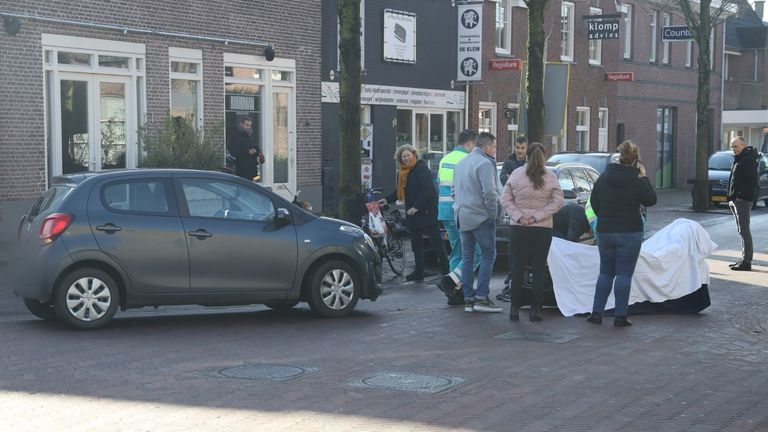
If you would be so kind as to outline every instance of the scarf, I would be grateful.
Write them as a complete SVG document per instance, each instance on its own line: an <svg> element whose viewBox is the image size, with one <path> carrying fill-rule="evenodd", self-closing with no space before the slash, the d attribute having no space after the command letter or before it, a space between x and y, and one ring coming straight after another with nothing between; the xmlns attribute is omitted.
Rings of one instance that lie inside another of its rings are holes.
<svg viewBox="0 0 768 432"><path fill-rule="evenodd" d="M407 177L410 172L415 166L418 159L414 159L412 164L407 165L400 163L398 174L398 178L396 190L396 193L398 201L405 202L405 190L407 181Z"/></svg>

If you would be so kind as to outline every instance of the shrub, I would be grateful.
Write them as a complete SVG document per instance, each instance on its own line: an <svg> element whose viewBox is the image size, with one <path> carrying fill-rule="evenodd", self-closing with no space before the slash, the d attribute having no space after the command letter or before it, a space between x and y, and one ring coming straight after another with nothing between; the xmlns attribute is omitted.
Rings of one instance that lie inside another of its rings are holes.
<svg viewBox="0 0 768 432"><path fill-rule="evenodd" d="M225 161L224 132L223 122L216 124L206 124L203 130L197 131L187 119L169 116L157 127L150 129L145 126L140 131L144 153L141 157L140 167L147 168L179 168L205 170L220 170Z"/></svg>

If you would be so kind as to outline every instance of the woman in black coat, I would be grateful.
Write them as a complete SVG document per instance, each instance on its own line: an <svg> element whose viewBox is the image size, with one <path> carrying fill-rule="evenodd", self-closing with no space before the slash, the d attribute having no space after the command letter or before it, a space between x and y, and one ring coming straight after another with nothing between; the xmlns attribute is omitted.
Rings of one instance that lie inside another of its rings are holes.
<svg viewBox="0 0 768 432"><path fill-rule="evenodd" d="M407 281L419 281L424 279L424 234L428 235L439 262L443 276L449 272L449 266L438 224L437 217L438 194L432 178L431 172L424 160L419 160L417 151L412 145L402 145L396 152L395 156L398 166L398 175L396 191L380 201L387 202L401 201L405 203L406 213L406 223L410 232L412 248L415 261L415 270L406 276Z"/></svg>

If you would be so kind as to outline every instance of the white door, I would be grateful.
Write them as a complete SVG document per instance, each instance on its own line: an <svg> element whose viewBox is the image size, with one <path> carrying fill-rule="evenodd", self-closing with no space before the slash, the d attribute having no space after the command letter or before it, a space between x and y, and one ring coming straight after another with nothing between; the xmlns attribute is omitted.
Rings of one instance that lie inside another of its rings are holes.
<svg viewBox="0 0 768 432"><path fill-rule="evenodd" d="M129 154L136 142L135 103L129 77L102 75L67 73L61 73L56 81L53 97L54 117L52 174L56 175L87 171L134 167L133 159Z"/></svg>
<svg viewBox="0 0 768 432"><path fill-rule="evenodd" d="M598 115L598 151L606 152L608 149L608 115L609 111L608 108L599 108Z"/></svg>
<svg viewBox="0 0 768 432"><path fill-rule="evenodd" d="M272 108L271 112L272 134L271 145L264 145L265 156L267 160L264 168L267 180L272 186L272 190L287 199L291 200L296 192L296 141L294 112L294 102L293 89L287 88L274 87L272 93Z"/></svg>

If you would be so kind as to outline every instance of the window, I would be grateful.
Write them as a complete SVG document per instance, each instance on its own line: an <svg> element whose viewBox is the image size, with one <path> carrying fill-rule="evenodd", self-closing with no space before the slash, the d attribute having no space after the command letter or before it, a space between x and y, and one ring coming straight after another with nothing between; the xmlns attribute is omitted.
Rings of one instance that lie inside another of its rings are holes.
<svg viewBox="0 0 768 432"><path fill-rule="evenodd" d="M716 61L714 54L715 52L715 35L716 27L713 26L712 30L710 34L710 48L709 52L710 64L711 69L714 70Z"/></svg>
<svg viewBox="0 0 768 432"><path fill-rule="evenodd" d="M240 184L202 179L181 179L182 187L187 205L189 216L222 219L270 222L274 219L275 212L272 200L268 197L250 188Z"/></svg>
<svg viewBox="0 0 768 432"><path fill-rule="evenodd" d="M570 174L569 170L563 169L558 174L558 181L562 190L572 190L572 191L576 189L574 182Z"/></svg>
<svg viewBox="0 0 768 432"><path fill-rule="evenodd" d="M625 5L626 11L624 18L624 37L623 54L623 58L627 59L631 58L632 54L632 29L633 23L632 19L633 5Z"/></svg>
<svg viewBox="0 0 768 432"><path fill-rule="evenodd" d="M589 151L589 139L590 107L577 107L576 136L576 151Z"/></svg>
<svg viewBox="0 0 768 432"><path fill-rule="evenodd" d="M663 44L662 62L665 64L670 64L670 41L664 41ZM671 26L671 16L667 13L663 13L663 26Z"/></svg>
<svg viewBox="0 0 768 432"><path fill-rule="evenodd" d="M590 40L588 49L589 51L589 64L596 65L600 65L602 62L602 40ZM602 9L598 8L590 8L590 15L602 15Z"/></svg>
<svg viewBox="0 0 768 432"><path fill-rule="evenodd" d="M169 209L165 186L163 182L158 180L138 180L127 182L115 182L105 185L102 191L102 202L107 209L120 212L157 213L168 213Z"/></svg>
<svg viewBox="0 0 768 432"><path fill-rule="evenodd" d="M493 134L494 136L497 135L496 130L496 104L489 102L480 102L479 107L479 123L478 132L487 132Z"/></svg>
<svg viewBox="0 0 768 432"><path fill-rule="evenodd" d="M657 18L657 11L650 11L650 47L649 62L657 62L657 35L658 31Z"/></svg>
<svg viewBox="0 0 768 432"><path fill-rule="evenodd" d="M685 65L687 67L691 67L692 65L693 45L693 41L689 40L686 43Z"/></svg>
<svg viewBox="0 0 768 432"><path fill-rule="evenodd" d="M583 169L579 168L575 168L570 170L576 187L576 192L590 192L592 189L592 182L590 177L586 173Z"/></svg>
<svg viewBox="0 0 768 432"><path fill-rule="evenodd" d="M202 50L196 50L170 47L169 51L170 67L170 101L171 105L170 114L174 119L184 119L193 127L199 131L202 124Z"/></svg>
<svg viewBox="0 0 768 432"><path fill-rule="evenodd" d="M599 108L598 113L598 151L607 151L608 147L608 126L609 108Z"/></svg>
<svg viewBox="0 0 768 432"><path fill-rule="evenodd" d="M574 61L574 18L575 14L574 9L574 4L569 2L563 2L561 8L561 61Z"/></svg>
<svg viewBox="0 0 768 432"><path fill-rule="evenodd" d="M500 0L496 5L495 25L496 47L496 52L503 54L510 54L511 50L511 22L510 24L511 9L510 0Z"/></svg>

